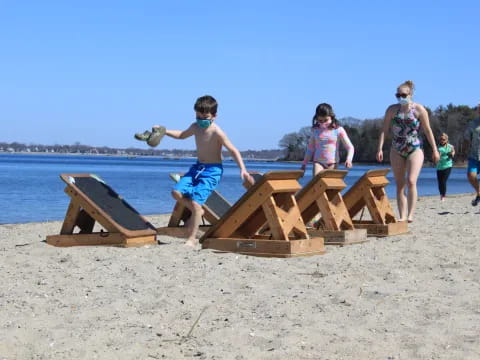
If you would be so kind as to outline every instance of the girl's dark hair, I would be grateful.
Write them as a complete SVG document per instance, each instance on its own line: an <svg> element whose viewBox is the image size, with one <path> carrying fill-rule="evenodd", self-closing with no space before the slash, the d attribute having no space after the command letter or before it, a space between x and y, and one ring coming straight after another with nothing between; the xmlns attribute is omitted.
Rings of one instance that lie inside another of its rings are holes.
<svg viewBox="0 0 480 360"><path fill-rule="evenodd" d="M313 116L312 123L312 127L314 127L317 125L317 121L318 117L322 117L329 116L331 117L332 121L329 127L331 129L335 129L339 127L340 125L338 121L331 105L327 103L320 103L316 108L315 115Z"/></svg>
<svg viewBox="0 0 480 360"><path fill-rule="evenodd" d="M210 113L212 115L216 115L217 113L218 104L216 100L212 96L208 95L204 95L206 96L199 97L196 101L194 105L194 110L201 113L206 114Z"/></svg>

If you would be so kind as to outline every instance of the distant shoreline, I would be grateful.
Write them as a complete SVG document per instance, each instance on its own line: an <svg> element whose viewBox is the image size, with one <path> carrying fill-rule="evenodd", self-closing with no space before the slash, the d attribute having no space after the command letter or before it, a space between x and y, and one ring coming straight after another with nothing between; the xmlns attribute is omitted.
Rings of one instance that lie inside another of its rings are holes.
<svg viewBox="0 0 480 360"><path fill-rule="evenodd" d="M17 154L22 155L30 155L65 156L86 156L97 157L101 156L108 157L133 158L153 158L173 160L189 160L196 159L196 157L170 157L155 155L139 155L117 154L104 154L82 153L37 152L8 152L4 151L0 152L0 156L5 155L13 155ZM244 161L261 162L275 162L299 164L303 161L269 159L249 158L244 158ZM389 163L380 164L373 162L355 162L352 164L359 164L363 166L383 166L390 167ZM467 168L467 161L462 163L453 165L454 168ZM425 161L423 167L428 168L433 168L436 166L429 162ZM235 161L232 159L225 159L222 161L226 162Z"/></svg>
<svg viewBox="0 0 480 360"><path fill-rule="evenodd" d="M33 156L37 155L54 156L80 156L103 157L108 157L131 158L154 158L172 160L194 160L198 158L194 157L190 157L186 156L178 157L171 157L156 155L140 155L118 154L105 154L83 153L74 153L42 152L4 152L0 152L0 156L5 155L29 155ZM245 161L273 162L290 162L294 163L296 161L286 161L272 159L248 158L244 158ZM223 162L234 162L234 159L224 159ZM296 162L300 163L300 161L297 161Z"/></svg>

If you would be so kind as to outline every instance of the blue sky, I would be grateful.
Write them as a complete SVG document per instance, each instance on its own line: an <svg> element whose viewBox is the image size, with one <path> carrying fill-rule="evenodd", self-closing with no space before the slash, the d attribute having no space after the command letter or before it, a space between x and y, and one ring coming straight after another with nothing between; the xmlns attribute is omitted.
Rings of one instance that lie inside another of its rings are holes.
<svg viewBox="0 0 480 360"><path fill-rule="evenodd" d="M278 148L278 142L284 135L309 125L316 105L324 101L333 105L338 117L351 116L363 119L383 116L386 107L395 101L394 95L397 85L411 78L417 85L415 100L432 108L450 103L474 106L480 99L479 1L319 1L224 1L48 1L0 1L0 117L2 126L0 141L49 144L81 144L118 147L147 147L132 138L134 133L160 123L172 129L185 129L194 119L193 105L197 96L212 94L219 102L218 123L240 150ZM165 139L159 148L194 149L194 140Z"/></svg>

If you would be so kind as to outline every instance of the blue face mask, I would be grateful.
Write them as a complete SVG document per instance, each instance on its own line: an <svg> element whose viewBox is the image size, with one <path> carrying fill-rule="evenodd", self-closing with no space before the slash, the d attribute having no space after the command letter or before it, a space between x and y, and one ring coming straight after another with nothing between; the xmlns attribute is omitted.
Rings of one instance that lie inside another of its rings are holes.
<svg viewBox="0 0 480 360"><path fill-rule="evenodd" d="M211 125L212 121L213 120L197 118L196 120L197 124L200 128L205 129L209 127Z"/></svg>
<svg viewBox="0 0 480 360"><path fill-rule="evenodd" d="M405 105L409 103L409 99L407 98L398 98L398 103L401 105Z"/></svg>

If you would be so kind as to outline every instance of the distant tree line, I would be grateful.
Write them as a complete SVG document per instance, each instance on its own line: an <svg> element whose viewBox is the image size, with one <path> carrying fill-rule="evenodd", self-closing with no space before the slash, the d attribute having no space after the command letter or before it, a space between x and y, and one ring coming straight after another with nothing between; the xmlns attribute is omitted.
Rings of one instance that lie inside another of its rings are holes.
<svg viewBox="0 0 480 360"><path fill-rule="evenodd" d="M449 135L449 143L453 145L456 149L455 162L464 162L468 154L468 149L465 145L463 135L467 125L471 120L478 116L475 108L463 105L456 105L450 104L446 106L439 106L433 111L426 107L429 114L430 123L437 145L439 136L443 132ZM344 118L339 120L349 136L355 148L354 162L376 162L376 157L379 135L383 125L383 118L367 119L363 120L352 118ZM297 161L302 160L304 156L311 132L311 126L301 127L299 131L287 134L279 141L279 146L283 152L282 160ZM391 145L391 132L386 137L384 145L384 157L388 162ZM431 147L422 132L426 160L431 162ZM345 158L346 154L345 150L340 145L340 155L341 159Z"/></svg>
<svg viewBox="0 0 480 360"><path fill-rule="evenodd" d="M196 156L196 150L168 149L153 149L97 147L88 145L84 145L77 142L72 145L57 145L25 144L17 142L8 143L0 141L0 152L30 152L70 154L74 153L83 154L145 156L173 157L178 158ZM460 163L466 161L468 150L463 139L463 135L468 122L477 116L476 109L463 105L454 105L450 104L446 106L440 106L433 111L427 108L433 133L436 141L442 132L449 134L449 142L455 146L456 152L455 161ZM363 120L350 117L339 119L340 123L345 129L355 147L354 162L376 162L376 156L378 140L383 123L383 118L367 119ZM274 160L299 161L303 159L305 151L311 132L311 126L304 126L299 131L284 135L279 142L280 149L262 150L252 150L240 151L245 160ZM391 143L391 134L387 134L384 146L384 157L388 162ZM429 142L423 139L426 160L431 162L431 148ZM346 155L345 150L340 146L340 156L343 160ZM231 155L225 150L223 154L226 159Z"/></svg>

